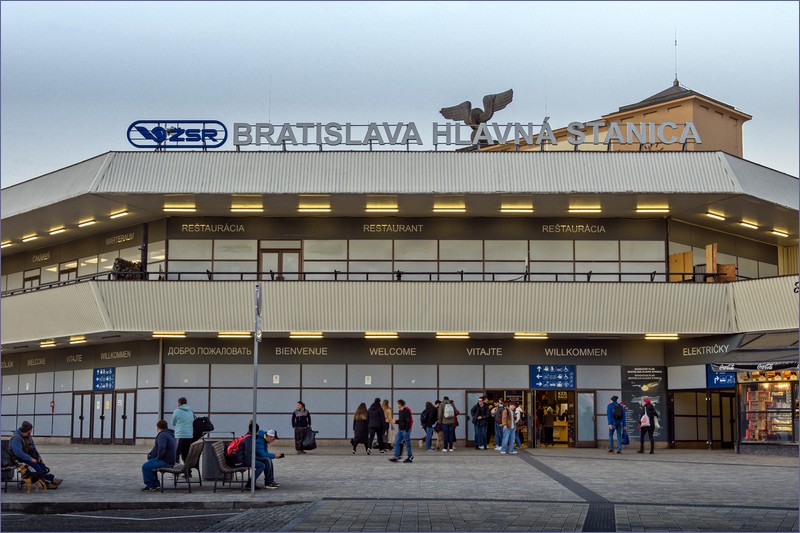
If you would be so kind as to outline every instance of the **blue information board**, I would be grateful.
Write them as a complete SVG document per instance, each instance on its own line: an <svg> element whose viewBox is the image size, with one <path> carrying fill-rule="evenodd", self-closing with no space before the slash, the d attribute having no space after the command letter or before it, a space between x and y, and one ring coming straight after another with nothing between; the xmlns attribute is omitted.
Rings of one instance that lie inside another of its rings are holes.
<svg viewBox="0 0 800 533"><path fill-rule="evenodd" d="M706 364L707 388L713 389L716 388L734 388L736 384L736 372L712 372L710 364Z"/></svg>
<svg viewBox="0 0 800 533"><path fill-rule="evenodd" d="M575 388L575 365L530 365L530 387L536 389L568 389Z"/></svg>
<svg viewBox="0 0 800 533"><path fill-rule="evenodd" d="M94 375L93 390L97 391L110 390L114 390L115 386L115 368L94 368Z"/></svg>

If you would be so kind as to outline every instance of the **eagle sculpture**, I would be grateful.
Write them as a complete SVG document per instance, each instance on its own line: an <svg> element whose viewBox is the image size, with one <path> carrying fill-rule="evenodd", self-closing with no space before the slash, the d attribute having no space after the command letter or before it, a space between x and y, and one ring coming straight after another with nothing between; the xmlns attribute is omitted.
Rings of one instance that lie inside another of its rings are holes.
<svg viewBox="0 0 800 533"><path fill-rule="evenodd" d="M478 108L473 108L469 100L455 106L440 109L440 113L444 118L452 120L461 121L472 128L472 139L474 139L479 124L488 122L496 111L504 109L513 99L513 88L501 93L488 95L484 96L483 101L484 109Z"/></svg>

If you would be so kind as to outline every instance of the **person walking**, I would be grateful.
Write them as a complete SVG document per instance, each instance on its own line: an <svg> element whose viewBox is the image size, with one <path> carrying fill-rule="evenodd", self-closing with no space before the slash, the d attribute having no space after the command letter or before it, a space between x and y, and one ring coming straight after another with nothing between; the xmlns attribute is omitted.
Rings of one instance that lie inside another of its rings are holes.
<svg viewBox="0 0 800 533"><path fill-rule="evenodd" d="M513 401L509 401L506 408L502 411L501 424L503 428L503 438L500 453L503 454L517 454L517 452L514 448L516 431L515 408L515 404Z"/></svg>
<svg viewBox="0 0 800 533"><path fill-rule="evenodd" d="M404 400L400 399L397 401L398 417L392 421L397 424L398 428L394 444L394 454L390 461L395 462L399 461L401 452L401 446L405 445L407 452L407 458L402 462L407 463L413 463L413 452L411 444L410 435L413 422L411 411L407 408Z"/></svg>
<svg viewBox="0 0 800 533"><path fill-rule="evenodd" d="M292 415L292 427L294 428L295 448L298 454L304 454L308 453L302 448L302 443L305 436L311 425L311 418L310 413L306 410L306 406L302 401L298 401L295 410Z"/></svg>
<svg viewBox="0 0 800 533"><path fill-rule="evenodd" d="M487 437L489 414L489 410L484 398L482 395L472 408L470 413L472 418L475 434L475 449L487 450Z"/></svg>
<svg viewBox="0 0 800 533"><path fill-rule="evenodd" d="M438 419L438 409L429 401L425 403L425 407L420 416L420 422L426 433L425 442L425 447L426 451L432 451L431 445L435 426Z"/></svg>
<svg viewBox="0 0 800 533"><path fill-rule="evenodd" d="M555 415L552 407L548 406L544 410L542 417L542 429L543 433L542 438L543 446L545 447L553 445L553 435Z"/></svg>
<svg viewBox="0 0 800 533"><path fill-rule="evenodd" d="M176 442L172 432L167 429L168 425L166 421L162 419L157 422L157 433L153 447L147 456L147 461L141 466L143 479L145 486L141 491L155 491L159 489L160 485L157 470L159 468L168 468L173 466L176 462Z"/></svg>
<svg viewBox="0 0 800 533"><path fill-rule="evenodd" d="M15 430L10 439L9 446L9 451L12 458L19 462L26 464L37 473L42 474L46 482L46 488L51 489L57 489L63 480L53 475L45 464L35 445L31 433L34 426L28 421L23 421L17 430Z"/></svg>
<svg viewBox="0 0 800 533"><path fill-rule="evenodd" d="M188 405L186 397L180 397L177 402L177 407L172 414L171 423L174 432L174 436L177 441L177 450L176 455L180 457L181 461L185 463L191 443L194 441L194 433L193 424L195 416L192 410Z"/></svg>
<svg viewBox="0 0 800 533"><path fill-rule="evenodd" d="M363 402L357 408L354 414L353 425L354 436L351 440L353 448L352 454L357 454L357 444L363 444L366 450L367 455L371 455L370 444L368 441L368 435L369 429L367 405Z"/></svg>
<svg viewBox="0 0 800 533"><path fill-rule="evenodd" d="M452 400L445 396L438 409L437 417L440 422L444 439L443 452L453 451L453 445L455 429L456 407Z"/></svg>
<svg viewBox="0 0 800 533"><path fill-rule="evenodd" d="M614 453L614 434L616 430L618 441L618 447L616 453L621 455L623 442L623 433L626 428L626 417L625 408L618 402L619 396L613 395L607 407L607 420L609 427L609 446L608 453Z"/></svg>
<svg viewBox="0 0 800 533"><path fill-rule="evenodd" d="M384 399L382 405L385 419L384 428L384 441L387 445L387 448L391 446L395 439L396 432L393 420L393 412L388 399Z"/></svg>
<svg viewBox="0 0 800 533"><path fill-rule="evenodd" d="M654 439L655 419L659 417L649 397L643 399L645 412L641 419L640 428L640 446L637 453L644 453L644 447L645 435L649 434L650 448L649 454L654 454Z"/></svg>
<svg viewBox="0 0 800 533"><path fill-rule="evenodd" d="M368 410L368 450L372 449L374 438L377 437L379 451L381 454L385 453L384 428L386 423L385 419L385 415L381 406L380 398L375 398L374 401Z"/></svg>

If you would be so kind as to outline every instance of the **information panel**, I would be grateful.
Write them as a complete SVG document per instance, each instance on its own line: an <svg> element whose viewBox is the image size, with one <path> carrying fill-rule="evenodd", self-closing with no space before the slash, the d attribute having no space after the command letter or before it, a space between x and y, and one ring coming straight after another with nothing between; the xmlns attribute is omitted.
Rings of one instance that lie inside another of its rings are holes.
<svg viewBox="0 0 800 533"><path fill-rule="evenodd" d="M707 388L711 389L724 388L734 388L736 384L736 372L714 372L712 369L711 364L706 364Z"/></svg>
<svg viewBox="0 0 800 533"><path fill-rule="evenodd" d="M109 368L95 368L94 373L93 390L97 391L114 390L115 386L115 370L114 366Z"/></svg>
<svg viewBox="0 0 800 533"><path fill-rule="evenodd" d="M530 382L531 388L538 389L570 389L575 388L575 365L530 365Z"/></svg>

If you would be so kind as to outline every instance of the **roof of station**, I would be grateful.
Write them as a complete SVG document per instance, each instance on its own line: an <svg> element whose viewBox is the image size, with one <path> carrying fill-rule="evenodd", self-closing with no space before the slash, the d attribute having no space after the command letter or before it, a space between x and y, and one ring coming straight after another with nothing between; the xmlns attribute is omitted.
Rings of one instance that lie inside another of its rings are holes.
<svg viewBox="0 0 800 533"><path fill-rule="evenodd" d="M536 217L564 216L572 202L599 199L603 205L602 217L633 217L638 204L669 204L669 216L692 223L709 224L702 216L709 209L724 213L730 220L756 220L761 227L783 227L797 244L798 178L722 152L412 152L387 151L375 152L166 151L162 152L110 152L2 190L3 240L18 238L17 233L49 231L54 226L76 224L81 216L103 216L123 209L133 213L116 227L165 217L162 209L167 199L186 194L197 202L196 216L230 216L232 195L259 195L263 200L264 216L298 216L296 199L304 195L330 195L333 216L364 216L364 200L372 195L396 196L400 209L396 216L429 216L433 200L445 196L464 198L467 216L498 216L502 199L529 199ZM725 230L740 234L741 230L732 227Z"/></svg>

